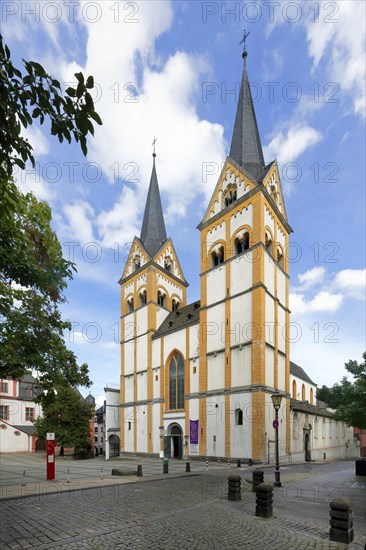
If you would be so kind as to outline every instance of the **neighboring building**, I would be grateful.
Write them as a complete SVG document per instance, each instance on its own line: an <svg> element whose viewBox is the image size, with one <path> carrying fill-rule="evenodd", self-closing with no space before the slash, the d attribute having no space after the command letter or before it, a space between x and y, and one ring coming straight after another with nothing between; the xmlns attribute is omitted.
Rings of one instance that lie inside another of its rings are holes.
<svg viewBox="0 0 366 550"><path fill-rule="evenodd" d="M236 457L267 461L275 433L272 424L274 417L271 395L277 387L282 397L279 432L280 454L287 459L303 460L316 445L315 436L309 436L310 426L317 416L314 403L316 386L299 366L294 365L290 373L289 338L290 317L289 302L288 244L291 228L288 222L277 162L265 164L250 89L244 52L244 66L239 99L230 150L202 221L199 225L201 258L200 269L201 287L200 300L190 304L186 302L187 283L172 241L166 234L157 176L155 155L140 237L134 238L121 280L121 325L120 448L123 453L144 453L157 455L164 451L166 456ZM292 426L296 414L299 429L295 436Z"/></svg>
<svg viewBox="0 0 366 550"><path fill-rule="evenodd" d="M34 377L30 375L25 375L22 380L4 379L1 380L0 395L0 453L23 452L33 452L41 448L37 443L36 431L33 423L41 414L41 406L33 401L36 395L36 381Z"/></svg>
<svg viewBox="0 0 366 550"><path fill-rule="evenodd" d="M105 454L105 439L104 435L105 423L105 400L104 404L98 408L95 412L94 423L94 432L93 436L94 446L94 451L96 456Z"/></svg>
<svg viewBox="0 0 366 550"><path fill-rule="evenodd" d="M360 454L362 457L366 457L366 429L360 429L355 427L354 429L354 433L356 438L359 442L360 446Z"/></svg>
<svg viewBox="0 0 366 550"><path fill-rule="evenodd" d="M105 456L106 460L115 456L119 456L120 452L120 391L121 390L107 387L104 390L106 394L105 409L105 423L104 430L105 436L104 440L105 444Z"/></svg>

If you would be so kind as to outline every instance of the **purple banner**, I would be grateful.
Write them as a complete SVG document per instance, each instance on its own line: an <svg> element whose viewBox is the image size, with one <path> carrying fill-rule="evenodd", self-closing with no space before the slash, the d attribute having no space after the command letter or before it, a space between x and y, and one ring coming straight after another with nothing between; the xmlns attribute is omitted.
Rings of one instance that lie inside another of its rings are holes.
<svg viewBox="0 0 366 550"><path fill-rule="evenodd" d="M198 432L199 420L190 420L190 443L191 445L198 444Z"/></svg>

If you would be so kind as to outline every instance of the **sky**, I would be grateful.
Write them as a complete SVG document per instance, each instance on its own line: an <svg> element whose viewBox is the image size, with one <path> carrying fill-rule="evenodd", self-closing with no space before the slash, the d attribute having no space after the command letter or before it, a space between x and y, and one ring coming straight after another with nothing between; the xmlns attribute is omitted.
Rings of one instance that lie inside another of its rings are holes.
<svg viewBox="0 0 366 550"><path fill-rule="evenodd" d="M24 133L35 149L36 171L29 167L14 174L19 186L51 204L54 228L63 247L64 256L76 263L78 272L66 291L67 302L62 306L64 316L72 322L72 330L64 336L80 362L88 362L93 387L89 390L101 403L105 386L118 387L120 368L119 334L120 300L118 284L134 235L139 236L152 165L152 141L156 135L156 165L168 235L172 237L188 286L188 303L199 298L199 232L196 227L202 218L229 150L242 71L241 42L244 30L251 32L247 40L247 66L266 163L278 159L289 224L294 229L288 253L290 262L291 360L301 365L317 385L332 385L345 375L344 363L350 359L361 360L365 345L365 3L358 1L178 1L23 1L3 0L1 7L2 32L16 66L21 67L22 58L38 61L66 87L76 84L75 73L93 74L96 85L93 95L96 110L104 121L91 139L86 159L75 144L59 144L47 127L34 125Z"/></svg>

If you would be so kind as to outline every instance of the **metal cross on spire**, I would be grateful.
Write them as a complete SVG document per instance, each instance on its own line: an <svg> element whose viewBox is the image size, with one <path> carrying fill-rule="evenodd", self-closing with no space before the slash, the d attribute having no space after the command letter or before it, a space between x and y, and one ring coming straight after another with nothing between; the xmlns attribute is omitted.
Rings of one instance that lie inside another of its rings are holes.
<svg viewBox="0 0 366 550"><path fill-rule="evenodd" d="M157 139L154 135L153 143L152 141L153 153L153 157L156 157L155 146Z"/></svg>
<svg viewBox="0 0 366 550"><path fill-rule="evenodd" d="M243 39L241 41L239 45L243 44L243 51L246 51L246 41L250 33L250 31L246 32L246 31L244 28Z"/></svg>

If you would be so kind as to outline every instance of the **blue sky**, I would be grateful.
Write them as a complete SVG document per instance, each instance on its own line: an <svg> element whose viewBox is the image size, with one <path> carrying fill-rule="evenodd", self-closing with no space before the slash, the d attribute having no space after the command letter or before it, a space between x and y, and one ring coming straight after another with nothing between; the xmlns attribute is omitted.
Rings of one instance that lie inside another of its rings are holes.
<svg viewBox="0 0 366 550"><path fill-rule="evenodd" d="M291 359L301 365L317 384L332 384L344 376L344 364L349 358L360 360L365 347L365 159L365 3L357 1L327 2L202 2L198 1L100 2L2 2L2 31L18 66L22 57L39 61L63 83L75 83L74 73L80 70L96 79L95 105L104 122L91 142L86 160L75 145L59 145L46 128L33 126L26 134L35 148L37 169L15 174L20 187L50 202L53 210L53 225L64 248L65 256L77 262L78 273L68 287L64 315L73 322L73 332L66 337L79 360L89 364L95 398L102 396L104 384L117 385L120 371L118 332L120 305L118 281L134 235L139 235L152 162L151 140L157 135L157 169L168 233L173 240L189 286L188 301L199 299L199 233L196 228L202 217L230 145L242 67L240 42L244 28L251 32L248 41L248 70L266 162L278 158L289 222L294 230L291 238L290 259L292 324Z"/></svg>

